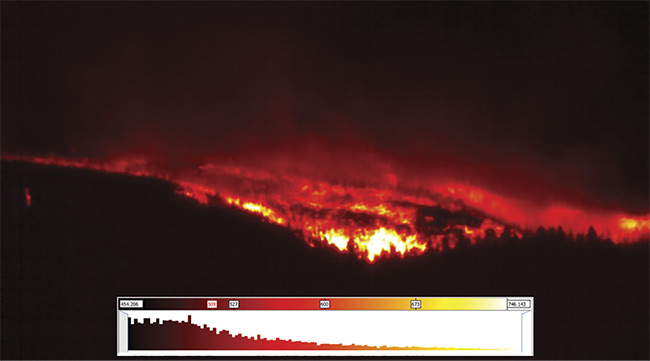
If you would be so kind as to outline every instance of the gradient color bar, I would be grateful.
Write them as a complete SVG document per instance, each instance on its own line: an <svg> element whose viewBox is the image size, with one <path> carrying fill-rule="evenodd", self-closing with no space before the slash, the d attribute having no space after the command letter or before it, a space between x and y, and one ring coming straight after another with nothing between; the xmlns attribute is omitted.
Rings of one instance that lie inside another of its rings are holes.
<svg viewBox="0 0 650 361"><path fill-rule="evenodd" d="M244 310L322 310L321 301L329 301L329 310L462 310L505 310L507 305L504 297L427 297L423 298L417 297L410 298L406 297L391 298L362 297L354 298L348 297L314 298L267 297L263 298L231 297L227 298L221 297L209 298L155 298L151 299L143 298L144 310L231 310L235 309ZM207 306L208 301L217 301L217 308L212 308ZM230 301L238 301L238 308L230 308ZM412 301L419 301L419 308L413 308ZM135 298L120 298L120 300L129 300Z"/></svg>

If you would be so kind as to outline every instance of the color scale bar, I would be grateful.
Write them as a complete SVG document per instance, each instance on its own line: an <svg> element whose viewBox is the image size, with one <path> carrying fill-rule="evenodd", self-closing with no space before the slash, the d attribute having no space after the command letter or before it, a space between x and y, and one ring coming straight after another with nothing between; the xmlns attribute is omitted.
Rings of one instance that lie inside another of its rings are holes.
<svg viewBox="0 0 650 361"><path fill-rule="evenodd" d="M402 297L398 298L304 298L251 298L239 297L230 298L217 297L213 298L196 298L188 299L166 298L137 298L143 301L143 310L230 310L234 309L243 310L345 310L507 310L506 298L501 297L493 297L479 298L463 297L447 298L443 297L411 298ZM119 300L129 300L125 298Z"/></svg>

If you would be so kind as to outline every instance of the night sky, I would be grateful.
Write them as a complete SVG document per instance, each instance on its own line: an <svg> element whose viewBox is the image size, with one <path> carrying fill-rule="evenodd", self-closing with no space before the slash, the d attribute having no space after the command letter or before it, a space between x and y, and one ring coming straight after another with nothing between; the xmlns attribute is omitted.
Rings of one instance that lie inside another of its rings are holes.
<svg viewBox="0 0 650 361"><path fill-rule="evenodd" d="M648 212L649 157L648 86L648 2L459 2L404 3L144 2L2 2L2 154L48 154L102 157L118 152L154 151L179 160L191 155L238 151L254 145L265 145L312 136L327 142L349 140L408 157L445 157L493 167L514 168L564 188L578 190L606 205L623 207L633 212Z"/></svg>

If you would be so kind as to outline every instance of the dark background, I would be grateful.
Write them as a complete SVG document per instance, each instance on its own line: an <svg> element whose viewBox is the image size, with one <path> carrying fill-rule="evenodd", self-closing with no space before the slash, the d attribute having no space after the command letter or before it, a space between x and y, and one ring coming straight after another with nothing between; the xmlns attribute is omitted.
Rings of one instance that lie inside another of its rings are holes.
<svg viewBox="0 0 650 361"><path fill-rule="evenodd" d="M155 150L171 158L184 159L189 155L241 150L252 145L273 143L291 137L313 135L332 142L342 138L354 139L398 154L447 156L489 166L507 165L605 204L647 214L649 197L648 46L649 41L648 2L459 2L403 3L179 2L2 2L2 150L6 153L49 153L97 157L134 150Z"/></svg>
<svg viewBox="0 0 650 361"><path fill-rule="evenodd" d="M154 151L180 162L193 155L229 152L310 136L329 142L348 139L405 157L440 156L489 167L509 167L599 203L647 214L649 208L648 2L512 2L352 3L2 2L2 153L103 157L119 152ZM116 295L413 295L531 295L536 297L536 358L648 358L648 243L615 247L608 243L570 243L549 235L539 235L535 242L498 244L370 265L325 249L312 249L286 231L226 209L201 207L174 194L172 185L153 180L2 162L2 358L114 358L114 303ZM25 208L23 187L32 189L34 206Z"/></svg>

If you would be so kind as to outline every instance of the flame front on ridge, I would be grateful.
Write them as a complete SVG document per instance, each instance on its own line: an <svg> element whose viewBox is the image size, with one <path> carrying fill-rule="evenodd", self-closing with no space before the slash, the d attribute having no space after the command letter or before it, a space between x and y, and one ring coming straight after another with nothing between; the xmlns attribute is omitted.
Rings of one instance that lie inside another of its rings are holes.
<svg viewBox="0 0 650 361"><path fill-rule="evenodd" d="M400 186L399 178L393 172L385 175L386 182L374 184L339 184L296 174L277 174L268 170L230 164L206 163L196 168L173 170L152 164L146 157L131 156L99 161L51 157L17 157L3 156L8 160L24 160L38 163L160 178L178 185L177 193L207 205L221 203L259 216L269 222L294 230L310 245L327 245L341 252L350 252L371 263L382 257L392 256L419 255L430 249L454 248L461 241L471 244L490 237L501 237L507 226L512 233L520 236L524 230L533 230L539 227L562 227L566 232L583 233L591 226L600 235L617 243L647 239L650 231L649 215L635 216L608 209L592 210L562 204L540 207L464 183L443 182L431 184L428 190L415 190ZM26 203L31 204L29 190L25 189Z"/></svg>

